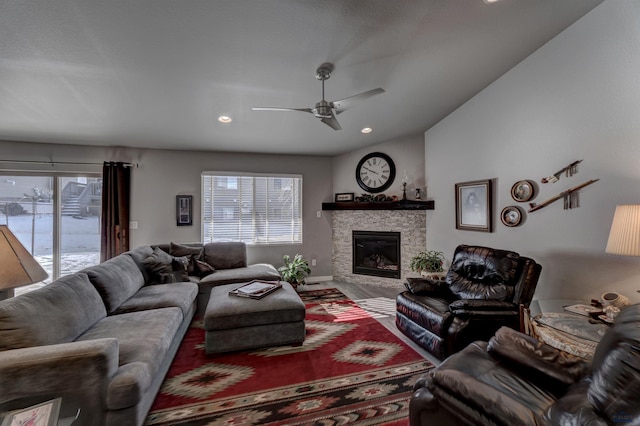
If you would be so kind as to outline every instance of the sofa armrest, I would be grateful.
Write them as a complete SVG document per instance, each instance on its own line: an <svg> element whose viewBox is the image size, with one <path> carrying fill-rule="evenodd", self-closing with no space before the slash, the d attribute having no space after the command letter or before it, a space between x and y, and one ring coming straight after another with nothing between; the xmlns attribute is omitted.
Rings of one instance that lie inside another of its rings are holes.
<svg viewBox="0 0 640 426"><path fill-rule="evenodd" d="M405 287L410 292L417 295L431 295L435 296L442 295L450 295L447 285L445 281L427 278L407 278L404 283Z"/></svg>
<svg viewBox="0 0 640 426"><path fill-rule="evenodd" d="M450 311L456 316L477 317L484 317L489 316L493 317L498 316L519 316L519 306L511 302L493 300L477 299L461 299L452 302L449 306Z"/></svg>
<svg viewBox="0 0 640 426"><path fill-rule="evenodd" d="M554 348L532 337L514 330L507 327L501 327L490 340L487 349L491 355L515 367L523 373L527 374L531 380L551 386L563 385L565 387L578 381L588 373L589 365L585 360Z"/></svg>
<svg viewBox="0 0 640 426"><path fill-rule="evenodd" d="M0 352L0 399L6 401L38 395L72 396L77 399L80 406L101 407L105 405L107 384L118 368L119 347L117 339L113 338L100 339L16 349Z"/></svg>

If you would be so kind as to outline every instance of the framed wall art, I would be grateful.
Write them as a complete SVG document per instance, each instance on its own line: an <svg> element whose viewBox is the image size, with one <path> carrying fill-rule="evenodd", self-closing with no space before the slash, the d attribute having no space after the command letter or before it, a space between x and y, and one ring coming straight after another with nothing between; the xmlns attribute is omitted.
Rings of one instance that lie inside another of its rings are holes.
<svg viewBox="0 0 640 426"><path fill-rule="evenodd" d="M486 232L492 232L492 213L493 209L492 202L492 184L491 180L480 180L476 181L464 182L455 184L456 224L456 229Z"/></svg>
<svg viewBox="0 0 640 426"><path fill-rule="evenodd" d="M176 221L177 226L191 226L193 223L192 215L193 215L193 195L176 195Z"/></svg>
<svg viewBox="0 0 640 426"><path fill-rule="evenodd" d="M507 206L502 210L500 214L500 218L503 224L508 227L514 227L519 226L522 222L523 218L523 214L520 208L516 206Z"/></svg>
<svg viewBox="0 0 640 426"><path fill-rule="evenodd" d="M534 183L528 180L522 180L517 182L512 186L511 191L511 195L514 200L518 202L523 202L531 200L533 198L535 190Z"/></svg>
<svg viewBox="0 0 640 426"><path fill-rule="evenodd" d="M335 202L353 202L354 200L354 193L336 193L335 196Z"/></svg>

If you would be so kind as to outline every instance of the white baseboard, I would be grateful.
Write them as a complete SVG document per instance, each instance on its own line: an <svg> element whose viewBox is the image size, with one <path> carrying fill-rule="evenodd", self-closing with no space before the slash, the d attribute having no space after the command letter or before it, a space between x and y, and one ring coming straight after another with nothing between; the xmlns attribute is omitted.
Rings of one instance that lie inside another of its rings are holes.
<svg viewBox="0 0 640 426"><path fill-rule="evenodd" d="M305 280L306 283L309 284L318 283L320 282L331 281L333 280L333 276L313 276L315 277L310 277Z"/></svg>

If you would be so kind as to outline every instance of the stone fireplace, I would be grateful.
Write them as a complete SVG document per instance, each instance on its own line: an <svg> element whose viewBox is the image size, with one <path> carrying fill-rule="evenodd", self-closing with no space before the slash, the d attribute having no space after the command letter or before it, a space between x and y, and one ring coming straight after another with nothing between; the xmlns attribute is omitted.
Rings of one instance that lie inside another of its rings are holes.
<svg viewBox="0 0 640 426"><path fill-rule="evenodd" d="M381 210L336 210L332 211L333 248L332 253L332 271L334 280L367 284L375 284L402 289L404 278L418 275L410 270L410 260L415 255L426 248L426 210ZM388 232L399 234L399 266L394 277L384 276L365 275L353 272L353 231Z"/></svg>

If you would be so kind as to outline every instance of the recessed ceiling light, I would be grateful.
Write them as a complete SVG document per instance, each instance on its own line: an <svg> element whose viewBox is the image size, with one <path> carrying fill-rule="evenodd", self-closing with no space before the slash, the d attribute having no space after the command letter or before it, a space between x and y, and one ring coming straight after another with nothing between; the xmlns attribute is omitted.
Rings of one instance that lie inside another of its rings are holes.
<svg viewBox="0 0 640 426"><path fill-rule="evenodd" d="M218 117L218 121L225 124L231 123L232 121L231 117L224 115L222 115Z"/></svg>
<svg viewBox="0 0 640 426"><path fill-rule="evenodd" d="M485 2L483 3L490 4L495 3L499 0L482 0Z"/></svg>
<svg viewBox="0 0 640 426"><path fill-rule="evenodd" d="M363 134L367 134L372 132L372 128L368 127L366 127L361 130L361 131Z"/></svg>

